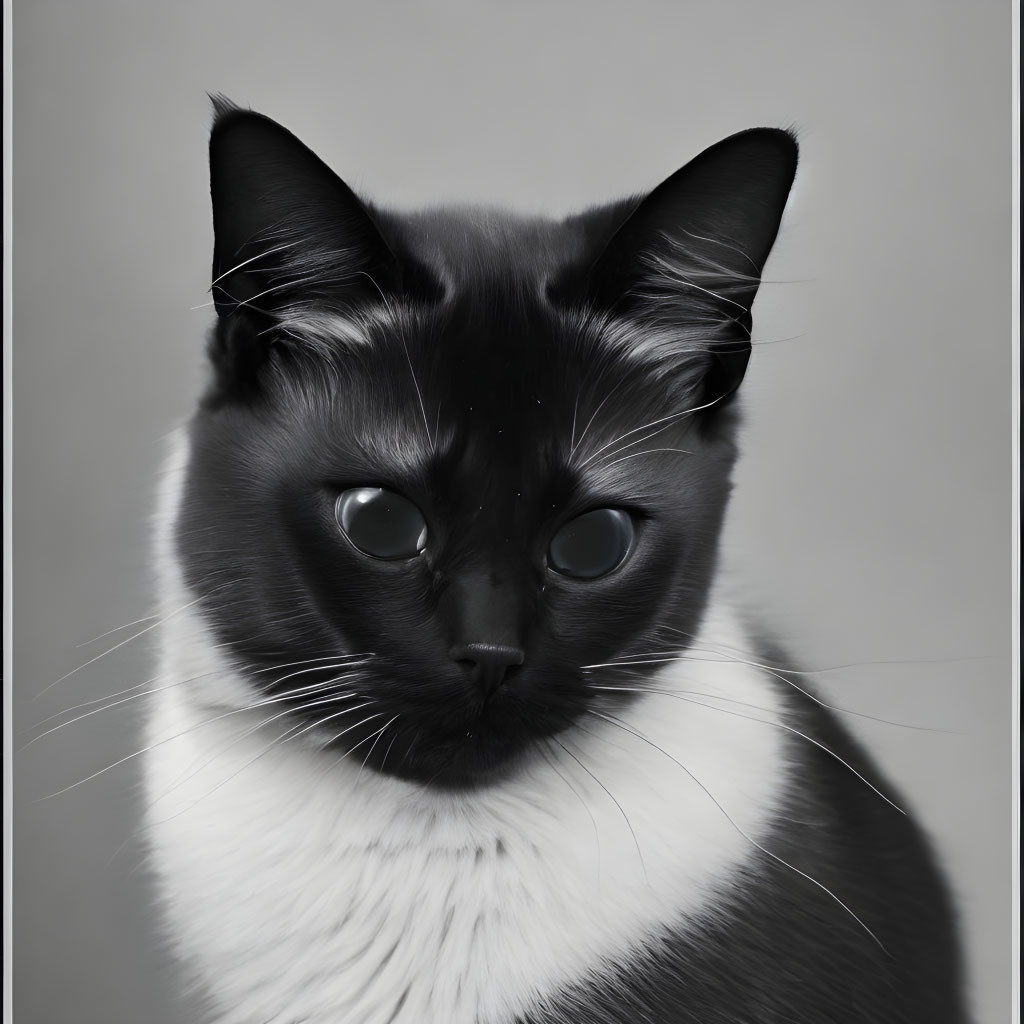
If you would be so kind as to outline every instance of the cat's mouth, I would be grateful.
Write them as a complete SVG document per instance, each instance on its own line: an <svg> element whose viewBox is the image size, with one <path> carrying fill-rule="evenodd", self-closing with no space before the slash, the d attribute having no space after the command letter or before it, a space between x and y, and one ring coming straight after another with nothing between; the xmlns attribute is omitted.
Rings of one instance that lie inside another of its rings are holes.
<svg viewBox="0 0 1024 1024"><path fill-rule="evenodd" d="M484 700L463 693L438 693L433 700L425 700L422 689L415 699L390 694L355 698L327 712L317 707L318 722L314 727L325 752L363 769L434 787L463 789L491 785L515 775L544 754L545 745L580 718L589 703L578 683L567 683L559 687L548 687L541 700L534 686L501 687ZM363 685L361 692L372 695L375 687Z"/></svg>
<svg viewBox="0 0 1024 1024"><path fill-rule="evenodd" d="M496 737L479 728L465 732L463 736L433 743L428 747L413 751L404 761L396 763L391 774L413 781L442 788L463 789L491 785L517 774L531 760L530 753L535 753L534 746L540 742L539 738L524 742Z"/></svg>

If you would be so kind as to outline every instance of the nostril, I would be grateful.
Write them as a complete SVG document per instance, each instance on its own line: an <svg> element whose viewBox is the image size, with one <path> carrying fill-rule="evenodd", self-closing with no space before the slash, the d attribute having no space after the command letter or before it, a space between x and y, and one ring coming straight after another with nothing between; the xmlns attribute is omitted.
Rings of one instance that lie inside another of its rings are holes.
<svg viewBox="0 0 1024 1024"><path fill-rule="evenodd" d="M450 656L452 660L488 668L506 668L523 664L526 655L521 649L511 646L482 643L453 646L450 651Z"/></svg>
<svg viewBox="0 0 1024 1024"><path fill-rule="evenodd" d="M509 669L523 664L526 654L520 649L512 646L480 643L453 646L450 650L451 659L472 670L474 677L487 693L493 692L503 681Z"/></svg>

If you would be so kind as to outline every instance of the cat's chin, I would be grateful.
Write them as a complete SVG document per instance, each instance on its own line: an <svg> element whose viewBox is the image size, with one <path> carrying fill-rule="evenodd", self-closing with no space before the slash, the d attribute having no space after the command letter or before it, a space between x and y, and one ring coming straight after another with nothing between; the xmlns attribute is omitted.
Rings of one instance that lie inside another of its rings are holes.
<svg viewBox="0 0 1024 1024"><path fill-rule="evenodd" d="M382 774L436 789L459 790L477 789L497 785L523 772L541 754L536 741L525 742L498 739L473 734L454 739L437 741L428 746L414 747L404 756L385 759L369 758L365 766Z"/></svg>

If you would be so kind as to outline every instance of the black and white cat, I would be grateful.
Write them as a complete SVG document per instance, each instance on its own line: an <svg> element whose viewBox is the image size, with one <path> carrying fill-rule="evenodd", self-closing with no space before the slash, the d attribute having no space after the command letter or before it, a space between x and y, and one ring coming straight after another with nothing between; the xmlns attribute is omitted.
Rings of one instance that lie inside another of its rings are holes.
<svg viewBox="0 0 1024 1024"><path fill-rule="evenodd" d="M170 935L206 991L216 1024L964 1024L961 974L951 904L926 842L868 759L823 705L744 626L715 567L735 452L736 401L750 350L750 310L795 174L798 147L786 131L751 129L710 148L647 195L555 222L472 208L397 215L362 201L298 139L268 118L219 102L211 142L216 322L210 337L211 384L169 462L158 519L162 673L171 681L153 702L146 770L151 848Z"/></svg>

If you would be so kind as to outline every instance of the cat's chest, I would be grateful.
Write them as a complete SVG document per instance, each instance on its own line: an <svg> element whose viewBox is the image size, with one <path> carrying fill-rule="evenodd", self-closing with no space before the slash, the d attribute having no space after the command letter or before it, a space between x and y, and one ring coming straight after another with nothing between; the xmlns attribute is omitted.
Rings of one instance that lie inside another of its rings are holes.
<svg viewBox="0 0 1024 1024"><path fill-rule="evenodd" d="M694 914L711 911L773 816L783 787L781 743L770 686L750 668L733 664L705 670L699 689L666 675L664 687L704 691L699 703L651 699L632 708L619 726L599 721L547 748L531 771L501 787L464 797L442 796L252 732L232 718L194 729L198 715L171 690L152 720L153 738L176 737L153 748L147 770L154 857L173 934L199 963L228 1024L268 1019L318 1024L358 1021L362 1024L495 1024L513 1019L587 974L605 973L665 927L683 927ZM760 722L728 713L726 699L767 708Z"/></svg>

